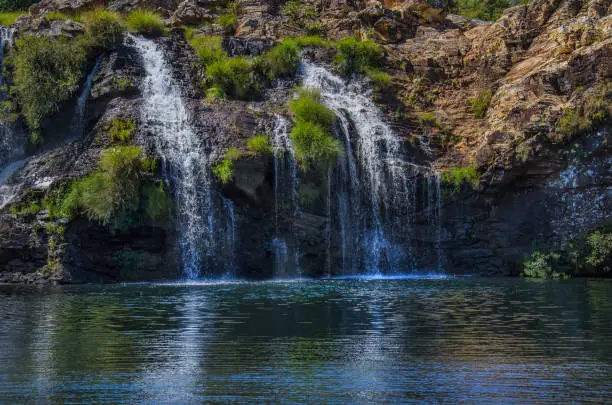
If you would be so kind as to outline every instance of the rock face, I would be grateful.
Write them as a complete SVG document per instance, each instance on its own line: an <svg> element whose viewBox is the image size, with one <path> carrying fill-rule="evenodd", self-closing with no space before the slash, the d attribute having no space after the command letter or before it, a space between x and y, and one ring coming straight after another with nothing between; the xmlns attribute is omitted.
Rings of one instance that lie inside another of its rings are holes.
<svg viewBox="0 0 612 405"><path fill-rule="evenodd" d="M387 119L415 153L413 160L428 170L448 171L456 167L474 167L482 173L479 186L444 186L437 236L433 238L425 209L416 213L415 227L406 238L417 251L419 268L425 268L441 256L445 270L458 274L515 275L535 244L561 246L608 221L612 206L612 169L609 122L599 122L594 129L567 134L559 129L560 118L569 111L583 111L598 100L610 114L612 65L612 6L609 0L537 0L508 9L496 23L484 22L444 13L446 2L390 1L380 2L303 2L302 7L311 7L321 25L316 27L331 40L359 34L372 37L385 46L385 68L393 76L393 90L378 99ZM69 143L60 129L69 125L75 100L71 100L43 129L55 139L31 157L1 186L10 190L11 203L0 208L0 282L102 282L171 279L181 276L175 224L164 226L149 222L114 231L80 217L69 221L51 219L44 209L30 216L15 216L14 207L94 171L104 145L108 143L108 125L114 118L135 119L138 129L133 139L150 157L157 154L155 141L140 114L142 103L143 62L128 41L101 56L87 102L86 135ZM234 249L238 277L271 278L279 260L286 260L288 246L279 246L279 236L299 246L299 265L304 275L321 276L337 252L326 251L326 185L317 184L312 201L297 218L279 211L274 198L279 186L274 157L248 154L236 161L233 181L216 185L216 194L233 205L237 232ZM276 118L292 95L293 80L279 81L254 102L227 100L210 104L199 85L203 74L181 28L174 28L168 37L155 40L171 61L173 78L180 87L194 128L205 140L210 159L217 162L231 145L244 149L250 136L271 132ZM292 20L277 2L241 0L236 32L222 39L229 56L258 56L271 48L279 38L305 33L303 22ZM17 35L75 36L82 32L84 26L74 21L49 21L43 16L52 10L71 14L102 6L125 11L144 5L142 1L44 0L30 8L30 16L19 19ZM213 22L226 3L218 0L162 0L145 3L165 16L170 26L194 25L199 32L220 35L224 31ZM330 61L329 51L304 51L310 59ZM474 99L485 103L481 113L473 109ZM54 230L60 225L64 230L60 239Z"/></svg>

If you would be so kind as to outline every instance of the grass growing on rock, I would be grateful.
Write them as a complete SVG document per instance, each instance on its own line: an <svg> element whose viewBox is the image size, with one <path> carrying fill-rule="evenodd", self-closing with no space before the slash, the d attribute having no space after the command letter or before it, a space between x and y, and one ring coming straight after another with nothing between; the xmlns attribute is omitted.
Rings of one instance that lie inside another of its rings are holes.
<svg viewBox="0 0 612 405"><path fill-rule="evenodd" d="M226 34L233 34L238 27L238 22L239 18L242 13L242 9L238 1L234 1L229 3L223 13L216 18L215 22L221 26L224 30Z"/></svg>
<svg viewBox="0 0 612 405"><path fill-rule="evenodd" d="M360 74L365 72L367 68L373 69L378 68L382 65L384 58L384 48L372 40L361 41L354 38L348 38L337 42L335 46L339 52L335 59L336 67L345 75L350 75L354 73Z"/></svg>
<svg viewBox="0 0 612 405"><path fill-rule="evenodd" d="M118 13L112 11L101 9L96 9L83 14L82 18L86 27L86 37L90 43L90 47L102 50L108 49L121 43L123 39L124 32L126 31L126 27L121 17Z"/></svg>
<svg viewBox="0 0 612 405"><path fill-rule="evenodd" d="M307 168L316 163L329 163L337 158L341 152L341 145L331 134L332 125L335 117L334 113L326 107L320 103L320 97L319 93L305 90L301 90L296 99L290 101L289 107L295 118L295 124L290 135L295 151L296 158L300 163L303 168Z"/></svg>
<svg viewBox="0 0 612 405"><path fill-rule="evenodd" d="M264 135L256 135L249 138L246 142L247 150L257 155L266 156L264 155L269 155L273 153L273 149L269 141L268 136Z"/></svg>
<svg viewBox="0 0 612 405"><path fill-rule="evenodd" d="M290 39L286 39L265 54L263 58L265 68L268 78L272 80L276 78L294 75L300 64L300 58L299 54L300 50L300 46L297 41Z"/></svg>
<svg viewBox="0 0 612 405"><path fill-rule="evenodd" d="M24 15L24 13L22 12L1 12L0 15L0 26L9 26L13 25L20 16Z"/></svg>
<svg viewBox="0 0 612 405"><path fill-rule="evenodd" d="M491 91L482 91L477 97L470 99L470 103L472 112L477 118L484 118L492 97Z"/></svg>
<svg viewBox="0 0 612 405"><path fill-rule="evenodd" d="M236 148L230 148L225 154L224 158L220 161L214 164L211 169L216 178L223 184L230 182L234 176L234 162L240 158L243 154Z"/></svg>
<svg viewBox="0 0 612 405"><path fill-rule="evenodd" d="M208 66L210 64L227 58L227 55L222 46L222 38L218 36L192 35L188 36L189 43L195 51L201 62L204 66Z"/></svg>
<svg viewBox="0 0 612 405"><path fill-rule="evenodd" d="M132 32L152 37L167 36L167 29L164 24L162 17L156 13L151 11L138 9L131 12L126 18L126 22Z"/></svg>
<svg viewBox="0 0 612 405"><path fill-rule="evenodd" d="M260 81L253 72L252 62L249 58L243 57L236 57L221 60L214 62L207 66L206 71L209 80L213 87L217 87L227 95L239 99L243 99L247 100L256 98L259 94L260 90Z"/></svg>
<svg viewBox="0 0 612 405"><path fill-rule="evenodd" d="M136 130L136 124L133 118L123 119L115 118L111 120L108 131L110 136L111 142L116 143L122 143L126 144L132 142L133 135Z"/></svg>

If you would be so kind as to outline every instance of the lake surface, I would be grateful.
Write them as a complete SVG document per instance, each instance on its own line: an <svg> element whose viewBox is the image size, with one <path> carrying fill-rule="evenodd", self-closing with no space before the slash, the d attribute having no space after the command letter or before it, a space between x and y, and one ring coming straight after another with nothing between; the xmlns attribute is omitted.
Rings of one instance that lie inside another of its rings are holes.
<svg viewBox="0 0 612 405"><path fill-rule="evenodd" d="M367 404L408 403L537 403L541 404L612 403L612 282L587 280L535 281L516 279L436 278L428 279L360 280L157 285L153 284L32 288L0 286L0 403L249 403Z"/></svg>

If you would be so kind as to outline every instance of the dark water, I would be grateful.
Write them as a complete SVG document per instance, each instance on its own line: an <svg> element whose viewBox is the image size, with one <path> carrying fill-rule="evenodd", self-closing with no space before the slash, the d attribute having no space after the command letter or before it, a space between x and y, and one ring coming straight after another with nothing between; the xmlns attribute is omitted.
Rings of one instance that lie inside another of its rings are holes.
<svg viewBox="0 0 612 405"><path fill-rule="evenodd" d="M298 403L321 404L436 403L551 403L612 403L612 282L580 280L537 282L515 279L464 279L348 280L249 284L82 286L41 289L0 287L0 403Z"/></svg>

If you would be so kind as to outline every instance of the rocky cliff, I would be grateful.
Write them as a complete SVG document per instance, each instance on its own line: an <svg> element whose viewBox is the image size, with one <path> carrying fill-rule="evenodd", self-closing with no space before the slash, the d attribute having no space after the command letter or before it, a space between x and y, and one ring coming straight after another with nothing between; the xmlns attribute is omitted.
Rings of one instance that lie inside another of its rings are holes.
<svg viewBox="0 0 612 405"><path fill-rule="evenodd" d="M247 141L254 135L273 132L279 116L284 116L300 76L288 75L263 84L259 95L245 102L232 97L212 101L203 84L210 79L189 39L198 36L223 36L222 46L229 56L261 56L284 38L316 34L331 42L351 37L378 43L385 52L379 70L390 78L380 87L371 75L374 91L367 92L383 113L383 119L403 143L409 164L415 167L413 222L399 239L410 248L414 270L439 266L451 274L518 275L524 261L535 249L569 251L589 233L606 227L612 211L612 166L609 128L612 96L612 3L608 0L539 0L507 9L496 22L483 22L448 13L440 2L396 1L302 1L296 10L283 2L242 0L229 5L223 1L43 0L16 21L14 37L40 36L74 38L90 30L77 15L101 6L122 13L147 6L163 17L169 34L154 39L169 60L172 79L180 88L192 129L202 136L202 147L211 162L221 161L229 147L247 151ZM181 243L174 217L176 205L166 222L140 216L125 226L113 227L79 214L66 218L51 213L49 201L68 184L96 170L101 155L113 142L110 127L114 121L135 123L131 141L153 159L160 155L152 124L142 119L143 88L147 75L144 62L128 38L87 56L86 69L92 80L87 96L82 136L74 137L73 124L79 89L40 125L44 142L29 146L24 160L2 180L3 203L0 209L0 282L62 281L67 282L174 279L181 276ZM310 190L300 189L300 215L290 215L278 208L279 191L293 186L280 178L278 160L271 154L241 153L229 182L214 180L215 197L221 205L232 205L232 251L211 262L212 273L230 259L238 277L270 278L281 259L299 249L299 267L303 275L320 276L328 274L343 254L326 233L332 221L326 203L335 193L325 175L301 174L303 184L311 184ZM333 69L335 47L305 46L301 52L305 58ZM172 200L176 190L161 164L147 175L147 182L165 182ZM433 177L443 179L435 207L427 202ZM14 135L30 131L22 119L10 124ZM278 249L279 235L294 245ZM229 25L218 17L231 15ZM77 87L85 88L85 73ZM573 266L567 259L558 266ZM436 229L432 232L433 211Z"/></svg>

